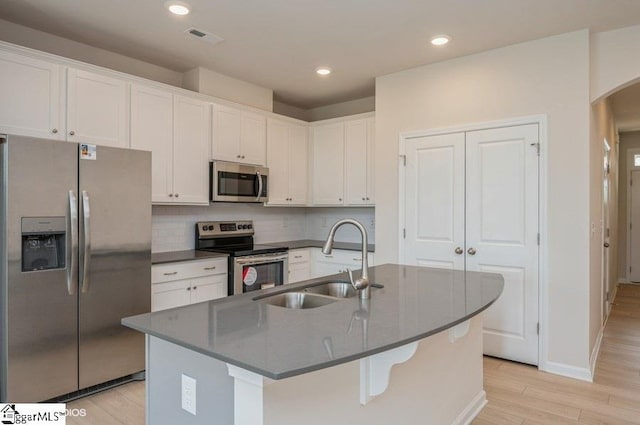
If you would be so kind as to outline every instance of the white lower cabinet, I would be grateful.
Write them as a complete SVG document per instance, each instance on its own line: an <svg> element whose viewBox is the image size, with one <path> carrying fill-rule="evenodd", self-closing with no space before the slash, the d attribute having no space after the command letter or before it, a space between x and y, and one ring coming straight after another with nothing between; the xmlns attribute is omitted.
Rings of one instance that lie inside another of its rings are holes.
<svg viewBox="0 0 640 425"><path fill-rule="evenodd" d="M222 258L161 264L152 266L152 312L220 298L227 296L227 258Z"/></svg>
<svg viewBox="0 0 640 425"><path fill-rule="evenodd" d="M288 271L288 283L294 283L310 279L311 264L310 261L310 250L306 248L304 249L289 250Z"/></svg>
<svg viewBox="0 0 640 425"><path fill-rule="evenodd" d="M356 270L361 268L362 260L361 251L343 250L334 249L330 255L326 255L322 253L320 248L311 248L311 278L319 277L346 272L347 269ZM369 267L374 266L374 254L370 252L367 257Z"/></svg>

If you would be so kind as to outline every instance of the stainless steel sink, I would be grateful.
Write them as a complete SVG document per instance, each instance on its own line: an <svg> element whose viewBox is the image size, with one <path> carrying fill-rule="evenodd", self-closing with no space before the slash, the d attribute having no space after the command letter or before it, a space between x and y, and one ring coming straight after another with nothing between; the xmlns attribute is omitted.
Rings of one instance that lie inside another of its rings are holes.
<svg viewBox="0 0 640 425"><path fill-rule="evenodd" d="M339 298L349 298L357 296L359 294L357 292L349 282L329 282L322 284L318 285L309 287L303 289L303 292L308 293L319 294Z"/></svg>
<svg viewBox="0 0 640 425"><path fill-rule="evenodd" d="M306 309L315 308L339 301L337 298L333 298L301 292L288 292L282 294L270 296L262 299L259 301L267 304L292 309Z"/></svg>

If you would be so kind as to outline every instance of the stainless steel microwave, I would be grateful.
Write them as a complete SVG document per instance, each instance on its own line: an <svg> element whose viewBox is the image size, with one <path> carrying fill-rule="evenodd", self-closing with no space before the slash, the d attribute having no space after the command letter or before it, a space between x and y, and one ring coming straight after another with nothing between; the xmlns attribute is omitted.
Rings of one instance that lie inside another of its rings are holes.
<svg viewBox="0 0 640 425"><path fill-rule="evenodd" d="M220 161L214 161L210 163L210 200L214 202L258 202L260 203L268 201L268 168L252 165Z"/></svg>

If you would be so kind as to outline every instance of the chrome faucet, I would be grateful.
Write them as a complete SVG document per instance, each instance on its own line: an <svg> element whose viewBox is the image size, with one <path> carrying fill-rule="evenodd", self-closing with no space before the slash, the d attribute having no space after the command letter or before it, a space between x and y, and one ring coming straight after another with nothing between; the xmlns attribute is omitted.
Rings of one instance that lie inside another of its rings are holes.
<svg viewBox="0 0 640 425"><path fill-rule="evenodd" d="M351 224L358 228L361 234L362 240L362 250L361 277L354 281L352 271L347 268L351 285L359 292L360 299L370 299L370 283L368 277L368 264L367 251L368 239L365 227L359 222L353 219L342 219L335 223L330 230L328 237L321 252L326 255L331 254L334 241L335 234L338 228L344 224Z"/></svg>

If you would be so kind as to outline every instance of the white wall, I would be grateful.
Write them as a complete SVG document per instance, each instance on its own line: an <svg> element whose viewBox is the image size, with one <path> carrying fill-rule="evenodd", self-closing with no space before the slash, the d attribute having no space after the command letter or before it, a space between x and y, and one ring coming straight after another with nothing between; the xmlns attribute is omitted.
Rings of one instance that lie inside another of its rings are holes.
<svg viewBox="0 0 640 425"><path fill-rule="evenodd" d="M195 245L195 223L199 221L240 220L247 219L254 220L256 243L263 243L307 239L325 240L331 225L340 218L350 217L359 220L366 226L372 243L375 237L373 222L374 218L374 208L292 208L266 207L256 204L232 204L218 203L208 207L190 206L153 206L152 219L152 252L176 251L193 249ZM334 240L344 242L360 242L360 236L355 229L344 227L339 230Z"/></svg>
<svg viewBox="0 0 640 425"><path fill-rule="evenodd" d="M621 88L632 84L640 79L640 56L637 51L640 44L640 25L604 32L596 33L591 35L591 70L590 99L593 101L601 99L611 94Z"/></svg>
<svg viewBox="0 0 640 425"><path fill-rule="evenodd" d="M609 99L605 99L593 105L591 121L590 166L590 222L595 225L590 234L590 282L589 286L590 302L589 337L589 346L592 352L597 341L598 334L602 327L605 312L603 308L603 261L605 230L605 218L603 214L604 145L605 139L611 148L609 156L610 160L610 176L608 222L611 241L616 241L618 237L617 231L618 181L618 140L614 117ZM608 278L612 288L617 282L617 244L613 242L608 250L609 257Z"/></svg>
<svg viewBox="0 0 640 425"><path fill-rule="evenodd" d="M227 76L202 67L198 67L189 71L184 74L183 87L190 90L235 102L271 112L273 109L273 90Z"/></svg>
<svg viewBox="0 0 640 425"><path fill-rule="evenodd" d="M542 153L548 165L548 233L546 241L549 295L547 316L540 318L548 329L548 355L540 359L585 370L589 365L589 264L589 34L585 30L512 46L380 77L376 81L376 248L377 262L392 262L398 260L398 139L401 132L439 128L539 114L548 115L548 151Z"/></svg>
<svg viewBox="0 0 640 425"><path fill-rule="evenodd" d="M273 103L273 112L279 114L298 119L306 121L310 121L310 117L309 110L304 109L291 105L281 102L274 100Z"/></svg>
<svg viewBox="0 0 640 425"><path fill-rule="evenodd" d="M47 33L16 24L0 19L0 40L76 60L149 79L179 87L182 87L182 73L108 51Z"/></svg>

